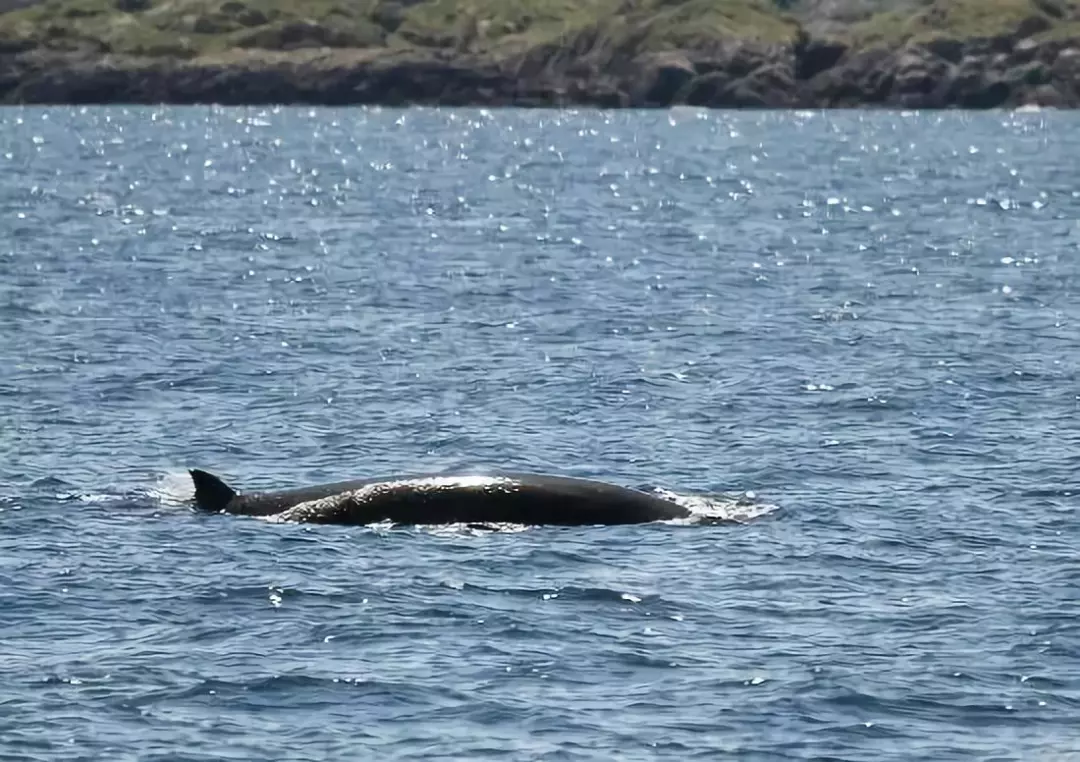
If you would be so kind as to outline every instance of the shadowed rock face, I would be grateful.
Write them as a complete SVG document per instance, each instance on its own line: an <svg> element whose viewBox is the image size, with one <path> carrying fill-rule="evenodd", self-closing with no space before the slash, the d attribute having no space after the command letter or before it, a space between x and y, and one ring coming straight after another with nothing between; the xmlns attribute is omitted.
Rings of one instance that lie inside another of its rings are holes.
<svg viewBox="0 0 1080 762"><path fill-rule="evenodd" d="M555 70L522 77L495 62L476 59L413 55L366 57L333 54L310 59L253 57L229 60L106 58L94 54L0 51L0 101L7 103L190 103L255 104L259 103L433 105L663 107L679 104L718 108L831 107L979 108L1012 107L1028 104L1065 107L1079 106L1080 48L1060 41L1020 47L1004 53L985 52L976 44L958 44L963 53L957 61L951 47L947 58L925 46L853 52L827 43L798 49L738 49L725 58L698 60L682 52L635 62L627 71L564 72Z"/></svg>
<svg viewBox="0 0 1080 762"><path fill-rule="evenodd" d="M860 18L884 5L883 0L802 0L802 20L819 13L815 23L805 22L791 41L768 43L735 39L711 40L691 49L638 51L637 40L612 41L595 27L558 43L534 46L514 55L471 52L468 45L455 48L359 47L363 41L334 37L320 27L302 24L280 27L283 51L262 50L257 43L213 57L129 56L111 54L102 43L75 41L65 50L38 47L35 43L0 39L0 103L116 103L329 104L538 106L663 107L682 104L714 108L817 108L869 106L911 108L995 108L1033 104L1064 107L1080 106L1080 40L1039 38L1050 22L1046 15L1024 18L1011 33L986 38L954 39L946 37L895 46L858 47L819 31L834 28L839 20ZM1 4L30 3L26 0L0 0Z"/></svg>

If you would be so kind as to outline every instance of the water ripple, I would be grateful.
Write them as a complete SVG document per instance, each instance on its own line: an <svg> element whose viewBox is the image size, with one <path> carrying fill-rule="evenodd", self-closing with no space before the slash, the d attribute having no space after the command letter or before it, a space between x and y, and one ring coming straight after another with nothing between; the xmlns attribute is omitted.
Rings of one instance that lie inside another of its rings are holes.
<svg viewBox="0 0 1080 762"><path fill-rule="evenodd" d="M0 114L0 223L7 233L0 248L0 415L0 621L4 621L0 736L11 759L230 760L393 758L635 759L1068 759L1080 755L1076 511L1080 505L1075 284L1077 238L1073 114L764 113L232 108L56 108L14 108ZM191 512L188 466L221 471L247 490L363 475L490 466L557 471L670 492L742 523L506 531L289 526Z"/></svg>

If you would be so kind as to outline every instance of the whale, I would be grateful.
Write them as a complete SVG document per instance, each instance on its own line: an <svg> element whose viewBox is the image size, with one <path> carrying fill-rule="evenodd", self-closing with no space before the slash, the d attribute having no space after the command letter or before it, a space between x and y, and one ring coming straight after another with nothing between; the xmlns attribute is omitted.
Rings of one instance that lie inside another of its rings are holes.
<svg viewBox="0 0 1080 762"><path fill-rule="evenodd" d="M637 524L688 518L693 512L673 501L641 490L589 479L555 475L520 473L477 473L414 475L344 481L279 490L239 492L211 472L193 468L188 470L195 487L194 506L202 512L261 517L274 522L363 525L387 522L398 525L499 524L572 526Z"/></svg>

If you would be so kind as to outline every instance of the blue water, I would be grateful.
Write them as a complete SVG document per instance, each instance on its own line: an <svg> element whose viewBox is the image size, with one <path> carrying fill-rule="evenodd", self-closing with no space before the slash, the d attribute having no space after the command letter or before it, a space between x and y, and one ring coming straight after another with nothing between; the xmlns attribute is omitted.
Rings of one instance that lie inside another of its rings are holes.
<svg viewBox="0 0 1080 762"><path fill-rule="evenodd" d="M1074 114L777 113L55 108L0 111L0 759L19 760L513 759L518 760L1080 760L1080 292L1080 124ZM302 485L328 479L490 466L564 473L699 495L742 496L745 512L720 525L524 529L520 531L283 525L190 511L186 467L208 468L243 489Z"/></svg>

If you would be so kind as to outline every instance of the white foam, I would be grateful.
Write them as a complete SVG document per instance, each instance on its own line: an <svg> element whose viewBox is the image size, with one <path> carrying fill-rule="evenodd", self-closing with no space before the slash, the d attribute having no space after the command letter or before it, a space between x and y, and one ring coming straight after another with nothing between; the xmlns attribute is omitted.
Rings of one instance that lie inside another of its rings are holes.
<svg viewBox="0 0 1080 762"><path fill-rule="evenodd" d="M778 506L757 500L753 492L729 495L722 494L714 495L704 495L682 494L662 488L654 488L653 493L691 511L692 515L686 518L673 520L668 523L687 524L701 523L703 521L728 521L738 523L745 523L778 510Z"/></svg>
<svg viewBox="0 0 1080 762"><path fill-rule="evenodd" d="M150 498L160 503L168 505L181 505L191 500L194 495L194 485L189 474L185 471L167 472L160 477L157 483L148 489L146 493Z"/></svg>

